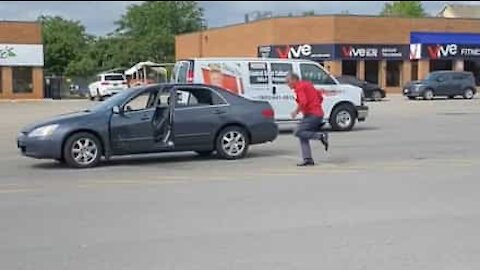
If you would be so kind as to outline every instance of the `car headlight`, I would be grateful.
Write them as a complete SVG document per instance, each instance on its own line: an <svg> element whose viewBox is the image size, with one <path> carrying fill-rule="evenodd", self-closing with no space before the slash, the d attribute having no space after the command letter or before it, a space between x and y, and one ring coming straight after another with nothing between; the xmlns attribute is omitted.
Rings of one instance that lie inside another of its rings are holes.
<svg viewBox="0 0 480 270"><path fill-rule="evenodd" d="M44 137L49 136L57 129L59 125L57 124L51 124L53 125L49 125L37 128L28 134L28 137Z"/></svg>

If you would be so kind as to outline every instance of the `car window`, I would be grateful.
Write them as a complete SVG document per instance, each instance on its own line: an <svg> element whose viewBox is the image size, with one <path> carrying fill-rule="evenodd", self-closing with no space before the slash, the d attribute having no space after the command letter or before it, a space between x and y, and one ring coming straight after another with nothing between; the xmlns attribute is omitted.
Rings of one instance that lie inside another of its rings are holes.
<svg viewBox="0 0 480 270"><path fill-rule="evenodd" d="M292 72L293 69L292 64L288 63L271 63L272 83L275 84L286 84L286 78L288 74Z"/></svg>
<svg viewBox="0 0 480 270"><path fill-rule="evenodd" d="M123 81L124 79L125 78L121 75L105 75L105 80L108 81Z"/></svg>
<svg viewBox="0 0 480 270"><path fill-rule="evenodd" d="M139 111L147 109L149 104L151 92L149 90L148 92L144 92L141 94L135 97L131 100L125 104L124 109L127 112L135 111Z"/></svg>
<svg viewBox="0 0 480 270"><path fill-rule="evenodd" d="M177 96L176 103L177 107L188 107L205 106L209 106L226 104L223 98L213 91L209 89L203 88L191 88L187 89L181 89L177 90Z"/></svg>
<svg viewBox="0 0 480 270"><path fill-rule="evenodd" d="M469 78L469 75L468 74L460 73L455 73L452 75L452 79L455 80L464 80Z"/></svg>
<svg viewBox="0 0 480 270"><path fill-rule="evenodd" d="M335 83L329 75L323 70L319 67L315 65L311 64L300 64L300 70L302 79L310 81L314 84L335 84Z"/></svg>

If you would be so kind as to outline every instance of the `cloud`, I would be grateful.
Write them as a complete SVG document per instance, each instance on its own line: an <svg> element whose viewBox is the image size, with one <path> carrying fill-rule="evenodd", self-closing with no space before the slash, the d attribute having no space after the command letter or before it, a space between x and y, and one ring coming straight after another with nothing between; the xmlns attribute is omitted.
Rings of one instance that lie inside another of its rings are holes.
<svg viewBox="0 0 480 270"><path fill-rule="evenodd" d="M143 2L140 1L21 1L0 1L0 20L34 20L41 15L59 15L69 19L78 20L84 24L90 34L103 35L113 31L115 27L114 22L119 19L129 5ZM386 1L269 1L199 1L200 6L204 9L207 25L210 27L214 27L243 22L245 14L254 11L271 11L275 15L299 14L305 11L313 10L317 14L337 14L347 10L352 14L378 14ZM424 1L423 4L427 12L435 15L447 1ZM465 3L477 3L474 1L465 1Z"/></svg>

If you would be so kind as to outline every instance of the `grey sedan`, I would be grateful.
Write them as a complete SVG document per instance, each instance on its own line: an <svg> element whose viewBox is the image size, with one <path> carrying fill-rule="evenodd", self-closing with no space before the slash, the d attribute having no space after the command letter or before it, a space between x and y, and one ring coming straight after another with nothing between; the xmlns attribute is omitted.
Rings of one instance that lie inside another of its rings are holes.
<svg viewBox="0 0 480 270"><path fill-rule="evenodd" d="M17 145L23 155L36 158L56 159L78 169L96 166L103 156L107 159L115 155L123 155L178 151L195 151L201 155L209 155L216 152L219 157L226 159L237 159L245 156L250 144L259 144L275 140L279 131L274 121L274 111L268 102L248 100L223 89L211 86L190 84L158 84L144 87L128 89L87 110L60 116L22 128L17 140Z"/></svg>

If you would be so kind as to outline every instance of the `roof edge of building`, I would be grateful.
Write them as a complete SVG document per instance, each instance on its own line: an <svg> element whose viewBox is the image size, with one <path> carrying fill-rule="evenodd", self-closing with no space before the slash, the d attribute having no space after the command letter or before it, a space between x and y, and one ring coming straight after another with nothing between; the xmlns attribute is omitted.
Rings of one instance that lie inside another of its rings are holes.
<svg viewBox="0 0 480 270"><path fill-rule="evenodd" d="M7 24L11 23L12 24L20 24L18 23L27 24L36 24L40 25L41 23L39 21L29 20L31 21L15 20L0 20L0 24L4 24L3 23Z"/></svg>
<svg viewBox="0 0 480 270"><path fill-rule="evenodd" d="M186 33L176 35L176 37L179 37L198 33L202 32L206 32L225 29L245 25L250 25L260 23L264 23L268 21L273 21L281 19L300 19L316 17L332 17L330 18L351 17L379 18L390 18L410 20L412 19L427 20L457 20L476 21L480 21L480 18L456 18L433 16L429 16L414 18L410 17L398 16L387 16L377 15L355 14L317 14L319 15L303 16L281 16L269 18L265 18L245 23L246 22L232 24L221 26L216 27L208 28L204 30Z"/></svg>

